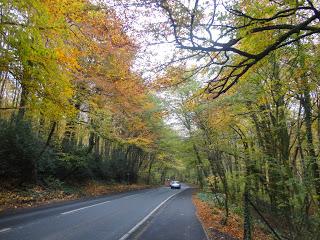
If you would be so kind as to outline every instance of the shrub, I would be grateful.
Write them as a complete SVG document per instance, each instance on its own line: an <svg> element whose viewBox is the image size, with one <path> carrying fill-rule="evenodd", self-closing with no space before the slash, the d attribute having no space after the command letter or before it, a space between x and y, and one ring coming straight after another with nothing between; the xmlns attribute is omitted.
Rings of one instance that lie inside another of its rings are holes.
<svg viewBox="0 0 320 240"><path fill-rule="evenodd" d="M42 144L37 138L33 132L29 123L21 121L15 125L13 125L6 121L0 119L0 178L5 179L15 179L19 181L16 183L29 182L34 180L34 172L37 167L37 162Z"/></svg>

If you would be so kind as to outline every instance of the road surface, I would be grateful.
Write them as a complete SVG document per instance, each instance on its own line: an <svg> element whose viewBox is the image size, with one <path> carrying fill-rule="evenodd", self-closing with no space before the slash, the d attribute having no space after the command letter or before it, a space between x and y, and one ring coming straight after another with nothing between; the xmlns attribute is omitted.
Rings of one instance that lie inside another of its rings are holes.
<svg viewBox="0 0 320 240"><path fill-rule="evenodd" d="M192 189L184 185L181 190L172 190L166 187L132 192L113 195L85 201L83 200L32 209L24 210L19 213L12 214L0 215L0 240L54 240L121 240L130 239L153 240L182 240L186 239L199 240L206 240L205 234L195 214L195 209L191 201Z"/></svg>

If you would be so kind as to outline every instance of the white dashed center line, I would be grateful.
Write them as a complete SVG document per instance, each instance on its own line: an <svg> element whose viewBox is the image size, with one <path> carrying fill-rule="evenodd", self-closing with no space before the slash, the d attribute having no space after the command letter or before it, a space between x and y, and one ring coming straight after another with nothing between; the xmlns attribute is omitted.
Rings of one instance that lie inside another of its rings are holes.
<svg viewBox="0 0 320 240"><path fill-rule="evenodd" d="M6 232L11 230L11 228L3 228L5 229L0 229L0 233Z"/></svg>
<svg viewBox="0 0 320 240"><path fill-rule="evenodd" d="M103 202L96 204L84 207L69 211L61 213L61 215L64 215L72 213L85 209L100 205L110 202L111 201L106 201L104 202Z"/></svg>

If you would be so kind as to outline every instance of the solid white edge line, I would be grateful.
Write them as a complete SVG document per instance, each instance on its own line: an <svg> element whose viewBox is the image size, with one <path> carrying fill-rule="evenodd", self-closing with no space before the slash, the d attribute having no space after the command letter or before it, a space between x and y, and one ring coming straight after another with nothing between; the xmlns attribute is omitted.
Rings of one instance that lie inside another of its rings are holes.
<svg viewBox="0 0 320 240"><path fill-rule="evenodd" d="M1 233L6 232L11 230L11 228L3 228L5 229L1 229L0 232Z"/></svg>
<svg viewBox="0 0 320 240"><path fill-rule="evenodd" d="M75 212L88 208L89 208L99 205L104 204L109 202L111 201L106 201L104 202L103 202L92 205L84 207L69 211L61 213L61 215L69 214Z"/></svg>
<svg viewBox="0 0 320 240"><path fill-rule="evenodd" d="M197 212L195 213L197 214L195 214L200 224L201 225L204 232L207 240L209 240L210 239L207 231L205 227L204 223L199 216Z"/></svg>
<svg viewBox="0 0 320 240"><path fill-rule="evenodd" d="M172 195L166 199L162 202L147 215L139 222L125 234L118 240L125 240L134 232L143 224L150 218L152 214L153 214L163 205L169 200L176 195L182 192L187 189L183 189L183 190L176 193Z"/></svg>

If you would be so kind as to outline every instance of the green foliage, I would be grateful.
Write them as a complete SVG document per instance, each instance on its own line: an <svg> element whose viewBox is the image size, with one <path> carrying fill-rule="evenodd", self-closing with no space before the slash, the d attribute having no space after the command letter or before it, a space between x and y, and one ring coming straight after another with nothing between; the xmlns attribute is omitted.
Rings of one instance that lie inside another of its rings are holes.
<svg viewBox="0 0 320 240"><path fill-rule="evenodd" d="M0 98L0 119L5 119L12 115L18 118L10 123L3 123L1 130L1 177L13 177L22 180L26 179L38 183L49 184L46 179L71 180L85 180L94 178L122 182L136 182L141 172L150 176L161 177L152 173L153 162L159 161L166 164L153 164L159 169L175 169L174 158L171 149L165 158L161 158L168 147L157 147L163 144L163 139L169 139L164 132L168 130L163 122L163 111L159 99L152 93L140 75L131 70L136 51L135 43L128 35L121 20L113 9L97 7L88 1L70 0L39 1L27 0L25 1L2 1L0 31L1 35ZM22 122L28 126L23 128Z"/></svg>
<svg viewBox="0 0 320 240"><path fill-rule="evenodd" d="M144 81L142 76L132 71L138 44L127 34L125 25L111 8L98 8L88 1L71 0L23 1L1 1L0 99L0 179L13 178L18 185L30 180L57 189L63 189L67 181L105 180L111 182L135 183L140 180L150 183L163 182L170 177L197 183L213 193L199 193L200 199L225 209L227 219L229 210L239 213L243 210L248 220L252 209L242 196L247 196L258 205L262 213L273 219L280 219L288 225L282 226L284 234L294 239L311 238L316 235L319 225L320 179L319 175L320 131L320 90L318 78L320 71L320 50L318 42L311 36L318 31L318 23L309 17L316 12L306 7L311 1L285 1L281 4L266 0L250 2L246 0L230 3L238 11L217 12L212 26L218 24L214 30L222 34L217 42L197 36L189 33L211 32L211 27L205 29L201 19L213 16L206 16L210 2L199 3L199 8L189 12L188 6L177 1L164 1L163 10L172 9L172 17L177 19L177 35L181 37L182 47L197 51L197 62L206 65L192 71L184 65L168 68L166 74L151 84ZM200 72L210 80L217 72L216 63L222 67L219 77L226 80L215 80L208 89L202 89L203 84L191 77L196 72ZM236 86L214 101L207 90L220 84L217 90L223 92L237 82ZM294 15L302 12L310 12L304 15L311 20L307 25L295 24L305 20ZM185 24L191 12L194 14L191 27ZM157 97L150 85L157 90L165 88ZM282 47L268 48L278 40ZM209 48L196 49L201 42ZM297 31L293 34L285 35L297 26ZM226 44L225 38L235 39ZM248 222L244 225L250 230ZM167 122L173 122L172 127Z"/></svg>
<svg viewBox="0 0 320 240"><path fill-rule="evenodd" d="M223 194L219 193L209 193L201 192L197 194L200 200L201 198L201 200L218 207L221 208L223 208L223 204L225 199L225 196Z"/></svg>
<svg viewBox="0 0 320 240"><path fill-rule="evenodd" d="M39 147L42 147L42 142L37 138L32 129L30 124L26 122L18 122L16 125L13 119L11 123L0 119L0 178L3 180L7 178L13 178L19 183L24 181L28 182L32 181L31 176L38 159L40 151Z"/></svg>

